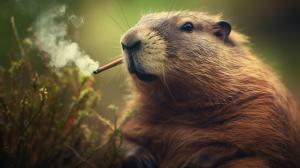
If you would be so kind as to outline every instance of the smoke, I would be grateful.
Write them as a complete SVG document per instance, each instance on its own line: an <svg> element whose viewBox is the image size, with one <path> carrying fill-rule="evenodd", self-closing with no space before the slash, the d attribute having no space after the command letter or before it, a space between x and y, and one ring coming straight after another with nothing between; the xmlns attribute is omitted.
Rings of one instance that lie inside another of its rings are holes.
<svg viewBox="0 0 300 168"><path fill-rule="evenodd" d="M76 17L75 15L71 15L70 18L66 17L66 6L62 5L63 6L57 6L41 14L38 18L35 24L35 28L36 42L39 48L49 54L50 58L50 66L57 68L61 68L67 65L71 64L75 64L85 76L91 75L93 71L99 67L99 63L93 60L79 47L77 43L73 42L68 36L67 31L68 27L68 23L70 23L77 27L83 24L84 21L83 18Z"/></svg>

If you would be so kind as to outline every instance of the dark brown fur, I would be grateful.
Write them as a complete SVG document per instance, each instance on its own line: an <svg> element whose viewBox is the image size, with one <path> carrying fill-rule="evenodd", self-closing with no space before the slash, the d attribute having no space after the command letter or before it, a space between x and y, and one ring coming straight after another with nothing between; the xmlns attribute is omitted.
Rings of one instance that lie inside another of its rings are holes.
<svg viewBox="0 0 300 168"><path fill-rule="evenodd" d="M299 116L294 99L273 73L271 69L249 51L246 38L235 32L231 33L227 42L222 41L213 35L214 30L213 26L220 18L196 12L179 12L177 13L164 13L148 15L139 22L133 30L138 31L142 27L148 26L162 37L167 45L167 58L164 63L165 73L158 75L158 79L152 82L142 81L132 74L133 88L133 106L137 112L134 117L130 118L122 127L123 134L128 142L145 150L151 155L151 159L159 168L212 167L228 168L243 167L267 168L272 167L300 167ZM190 38L188 34L181 35L177 30L175 24L181 17L192 17L198 29ZM136 153L133 158L139 158L139 153ZM163 17L156 19L150 19L159 17Z"/></svg>

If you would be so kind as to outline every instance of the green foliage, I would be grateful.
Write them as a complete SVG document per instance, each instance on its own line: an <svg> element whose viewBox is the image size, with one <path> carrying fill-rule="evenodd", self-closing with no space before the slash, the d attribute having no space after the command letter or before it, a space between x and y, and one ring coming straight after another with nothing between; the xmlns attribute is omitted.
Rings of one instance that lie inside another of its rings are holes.
<svg viewBox="0 0 300 168"><path fill-rule="evenodd" d="M77 69L71 67L55 72L48 66L48 62L46 56L42 56L43 60L36 56L37 52L30 48L25 48L26 54L20 58L11 58L9 68L5 69L0 66L0 167L104 167L115 167L120 159L120 152L119 148L121 144L120 133L115 121L111 121L102 116L100 113L95 111L95 107L100 100L100 93L93 88L93 77L85 77L80 74ZM103 129L99 130L95 125L102 125ZM99 120L94 122L95 117Z"/></svg>

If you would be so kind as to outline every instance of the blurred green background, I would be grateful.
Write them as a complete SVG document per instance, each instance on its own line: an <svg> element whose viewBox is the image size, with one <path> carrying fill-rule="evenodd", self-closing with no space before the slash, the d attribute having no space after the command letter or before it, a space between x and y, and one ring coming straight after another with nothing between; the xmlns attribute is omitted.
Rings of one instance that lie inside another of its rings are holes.
<svg viewBox="0 0 300 168"><path fill-rule="evenodd" d="M224 19L232 23L234 29L250 37L252 50L275 70L296 97L300 98L300 0L253 0L249 1L235 0L115 0L0 0L0 128L0 167L6 167L1 164L14 165L46 165L50 167L73 167L69 165L91 166L87 162L104 167L117 167L113 164L118 164L123 153L119 148L121 144L121 135L117 124L120 120L117 114L125 103L130 92L128 88L127 71L124 66L119 66L92 78L82 78L77 75L77 71L69 66L61 71L60 75L51 71L49 67L44 64L48 61L42 56L46 54L38 50L33 41L35 32L34 24L38 16L52 8L64 4L68 7L67 16L75 15L85 20L81 27L74 26L69 22L68 34L71 39L78 43L83 50L102 65L118 57L121 52L119 41L122 34L137 22L144 13L174 10L188 10L203 11L213 14L222 13ZM12 29L11 16L15 16L15 20L22 44L27 51L22 58ZM27 124L24 131L23 124ZM33 69L35 74L30 74Z"/></svg>
<svg viewBox="0 0 300 168"><path fill-rule="evenodd" d="M39 14L57 4L66 4L69 8L69 12L73 13L84 18L84 24L79 28L70 30L70 36L94 59L103 64L117 57L121 53L119 42L120 37L128 28L136 23L142 14L153 12L175 10L189 10L206 11L212 14L216 14L223 13L224 19L231 22L235 29L251 37L251 46L254 51L276 70L283 80L291 89L294 94L299 96L300 88L300 77L299 73L300 61L300 0L253 0L249 1L233 0L151 0L67 0L60 1L45 0L0 0L0 65L5 67L8 63L8 56L12 51L17 50L17 46L13 36L10 21L10 16L15 16L18 30L22 39L32 35L28 30L33 24ZM98 108L105 108L110 104L114 104L120 107L124 104L127 93L130 92L127 88L126 71L121 65L96 77L96 87L102 91L102 100Z"/></svg>

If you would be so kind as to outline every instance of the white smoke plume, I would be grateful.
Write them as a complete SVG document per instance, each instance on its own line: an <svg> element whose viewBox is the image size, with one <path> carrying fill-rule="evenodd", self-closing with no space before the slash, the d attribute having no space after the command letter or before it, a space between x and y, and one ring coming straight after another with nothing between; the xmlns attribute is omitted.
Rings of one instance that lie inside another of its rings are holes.
<svg viewBox="0 0 300 168"><path fill-rule="evenodd" d="M36 42L39 48L49 54L50 58L50 66L57 68L61 68L69 64L75 64L85 76L91 75L93 71L99 67L99 63L91 59L83 50L79 48L78 44L72 41L68 36L67 31L68 25L66 21L66 6L59 6L51 9L41 14L38 18L35 25L36 32ZM74 15L68 19L74 20ZM74 21L82 23L79 19Z"/></svg>

